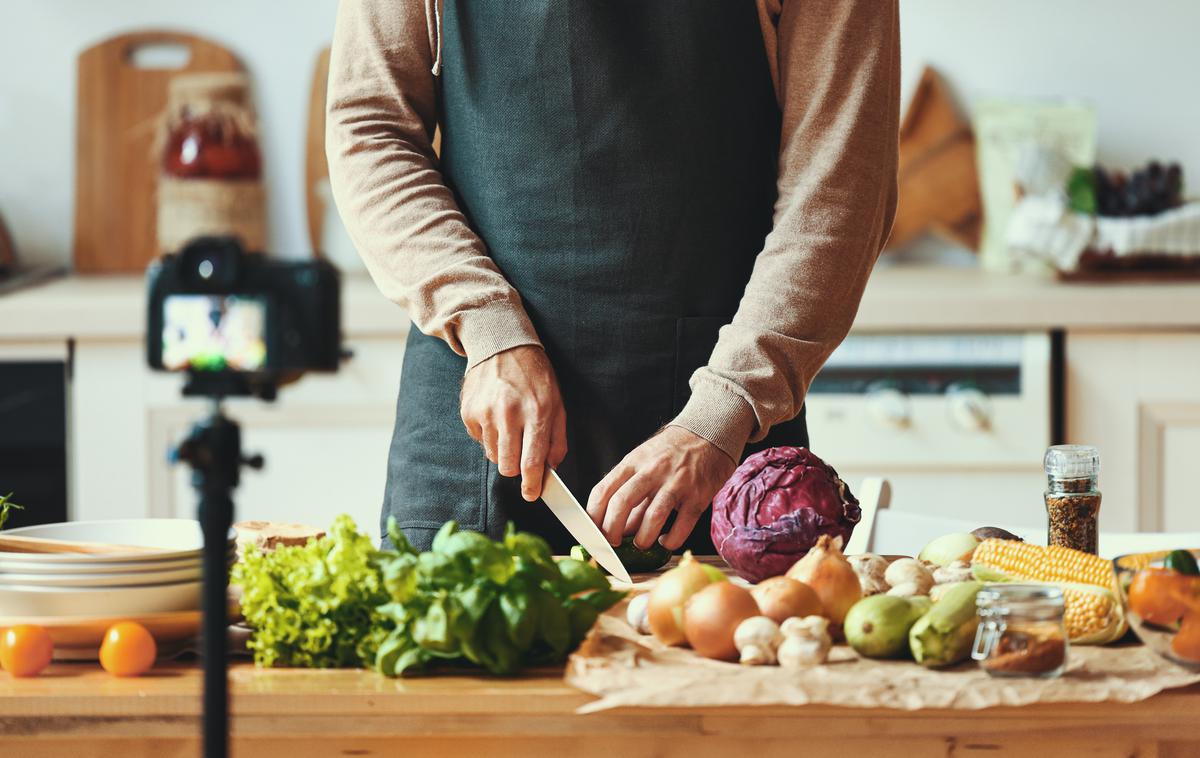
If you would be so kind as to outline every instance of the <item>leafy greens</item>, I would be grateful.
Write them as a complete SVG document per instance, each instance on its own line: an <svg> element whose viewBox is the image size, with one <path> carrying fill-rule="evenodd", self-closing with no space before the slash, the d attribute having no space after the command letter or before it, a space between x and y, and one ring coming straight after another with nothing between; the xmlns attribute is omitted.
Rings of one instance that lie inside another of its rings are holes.
<svg viewBox="0 0 1200 758"><path fill-rule="evenodd" d="M233 582L243 587L242 610L254 632L250 645L260 666L372 666L389 677L411 673L433 663L454 661L480 666L495 674L511 674L525 666L561 662L586 634L600 613L622 599L595 565L572 559L554 560L547 542L535 535L517 532L511 524L501 542L472 531L459 531L455 522L447 522L435 537L430 552L417 552L391 520L387 529L395 550L380 550L357 531L350 517L338 516L328 535L300 547L284 547L267 554L252 548L233 570Z"/></svg>
<svg viewBox="0 0 1200 758"><path fill-rule="evenodd" d="M600 613L617 603L625 594L611 589L607 579L595 566L572 559L553 560L548 543L534 535L516 532L511 523L502 541L495 542L476 532L460 531L452 520L437 533L430 552L417 553L391 521L387 530L396 550L381 556L384 586L393 600L379 610L395 624L379 648L375 666L385 675L401 675L439 660L458 660L481 666L495 674L512 674L523 666L558 663L582 640Z"/></svg>

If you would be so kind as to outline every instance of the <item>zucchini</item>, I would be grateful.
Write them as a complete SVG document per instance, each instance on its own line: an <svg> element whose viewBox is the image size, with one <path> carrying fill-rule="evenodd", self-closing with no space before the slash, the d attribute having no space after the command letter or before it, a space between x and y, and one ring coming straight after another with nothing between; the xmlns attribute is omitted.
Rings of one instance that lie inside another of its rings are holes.
<svg viewBox="0 0 1200 758"><path fill-rule="evenodd" d="M663 566L670 560L671 552L656 542L650 549L642 550L634 546L633 535L624 539L619 547L614 548L618 558L630 573L643 573L655 571ZM571 557L585 562L591 559L590 553L582 545L575 545L570 552Z"/></svg>

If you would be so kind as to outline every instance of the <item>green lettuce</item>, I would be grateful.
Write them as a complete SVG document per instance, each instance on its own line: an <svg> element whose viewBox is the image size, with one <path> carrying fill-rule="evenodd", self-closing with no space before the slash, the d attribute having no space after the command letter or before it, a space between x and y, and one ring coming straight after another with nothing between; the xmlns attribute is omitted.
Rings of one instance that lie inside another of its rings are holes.
<svg viewBox="0 0 1200 758"><path fill-rule="evenodd" d="M326 535L303 546L286 546L265 553L252 546L233 568L231 581L242 588L241 606L248 625L254 629L249 645L259 666L355 667L372 665L380 643L391 630L392 622L378 609L389 600L378 563L380 552L368 537L359 533L349 515L339 515Z"/></svg>

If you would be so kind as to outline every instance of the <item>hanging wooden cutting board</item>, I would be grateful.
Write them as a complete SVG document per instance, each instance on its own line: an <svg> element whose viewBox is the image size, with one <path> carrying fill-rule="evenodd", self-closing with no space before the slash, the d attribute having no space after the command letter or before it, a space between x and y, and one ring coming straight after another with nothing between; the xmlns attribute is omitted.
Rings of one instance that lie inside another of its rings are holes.
<svg viewBox="0 0 1200 758"><path fill-rule="evenodd" d="M78 58L77 131L74 267L78 273L139 272L158 254L156 215L156 191L159 169L156 141L166 104L169 84L175 76L198 73L242 71L241 64L229 50L213 42L191 35L164 31L150 30L113 37L84 51ZM178 68L142 68L135 63L134 54L140 47L170 45L185 47L189 58Z"/></svg>
<svg viewBox="0 0 1200 758"><path fill-rule="evenodd" d="M959 113L945 84L934 69L927 67L923 72L899 129L898 206L888 247L898 247L928 230L972 250L978 249L982 220L982 210L976 164L974 135L969 122Z"/></svg>

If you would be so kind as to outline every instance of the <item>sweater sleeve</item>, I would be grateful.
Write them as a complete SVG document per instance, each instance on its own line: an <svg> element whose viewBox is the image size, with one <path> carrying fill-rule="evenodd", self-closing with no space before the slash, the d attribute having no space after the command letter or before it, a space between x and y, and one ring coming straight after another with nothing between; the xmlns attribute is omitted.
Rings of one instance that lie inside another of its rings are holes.
<svg viewBox="0 0 1200 758"><path fill-rule="evenodd" d="M441 175L433 146L437 110L433 52L437 31L428 27L426 5L415 0L341 0L338 9L328 82L326 147L333 196L350 236L380 291L403 307L419 330L442 339L457 353L468 357L468 368L501 351L521 345L540 344L518 294L490 258L481 239L473 232Z"/></svg>
<svg viewBox="0 0 1200 758"><path fill-rule="evenodd" d="M671 424L683 427L714 443L737 462L746 443L764 438L772 425L798 416L811 380L849 330L870 273L889 232L895 212L899 106L899 26L896 0L784 0L778 7L776 64L783 117L775 223L759 255L734 319L722 329L710 361L690 378L691 398Z"/></svg>

